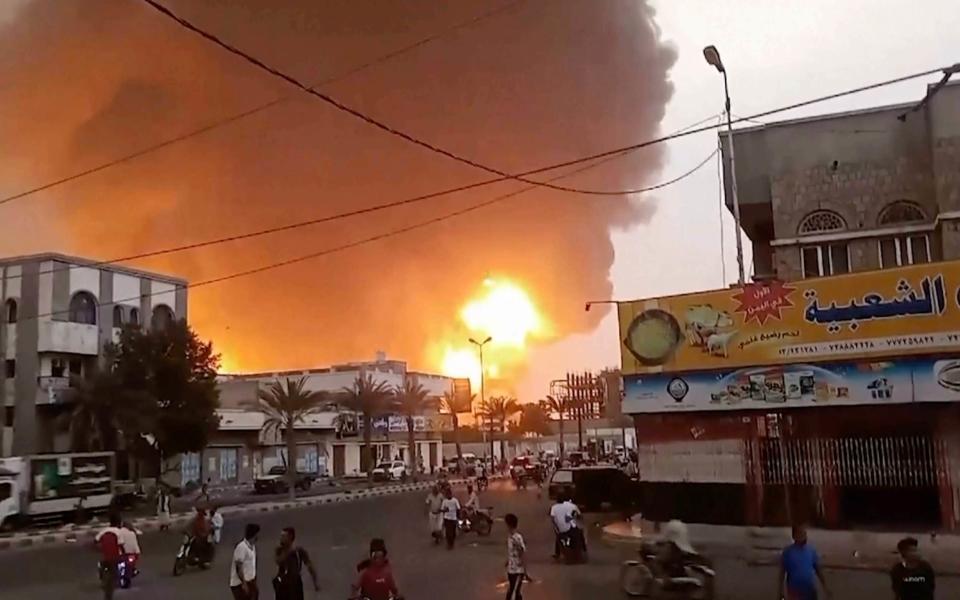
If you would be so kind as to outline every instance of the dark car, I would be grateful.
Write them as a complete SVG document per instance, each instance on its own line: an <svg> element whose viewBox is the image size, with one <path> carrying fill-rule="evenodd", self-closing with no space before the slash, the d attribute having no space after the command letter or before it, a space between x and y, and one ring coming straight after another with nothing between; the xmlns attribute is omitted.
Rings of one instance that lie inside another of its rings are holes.
<svg viewBox="0 0 960 600"><path fill-rule="evenodd" d="M282 493L288 491L288 484L286 474L286 468L283 466L274 466L268 472L268 474L257 478L254 482L254 486L255 492L261 494ZM297 488L305 491L309 489L315 478L314 474L298 472L295 485Z"/></svg>
<svg viewBox="0 0 960 600"><path fill-rule="evenodd" d="M618 510L628 510L638 507L640 499L640 489L638 484L618 468L611 466L592 466L588 467L572 467L558 469L551 477L548 488L549 497L554 501L565 494L584 511L598 511L608 507Z"/></svg>

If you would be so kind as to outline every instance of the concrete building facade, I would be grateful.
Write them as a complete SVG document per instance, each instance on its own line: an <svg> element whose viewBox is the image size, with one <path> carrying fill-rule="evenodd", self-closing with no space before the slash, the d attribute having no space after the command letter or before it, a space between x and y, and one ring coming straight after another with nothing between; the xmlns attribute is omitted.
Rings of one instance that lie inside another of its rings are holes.
<svg viewBox="0 0 960 600"><path fill-rule="evenodd" d="M364 472L361 457L362 438L360 417L337 404L337 397L361 376L366 376L393 389L403 386L406 380L421 384L434 401L453 390L453 380L446 376L410 371L404 361L389 360L381 353L372 361L345 363L324 368L221 376L219 384L220 398L220 428L203 452L181 457L180 484L195 481L207 481L213 484L248 483L274 466L285 464L285 443L280 433L263 431L264 415L256 408L258 392L276 381L305 379L305 390L329 393L329 403L297 426L297 465L299 470L336 477L361 476ZM441 432L453 428L449 415L440 415L438 407L415 418L416 458L429 472L443 464ZM385 414L374 422L373 455L377 461L398 459L410 463L406 423L398 414Z"/></svg>
<svg viewBox="0 0 960 600"><path fill-rule="evenodd" d="M70 385L70 377L87 374L102 358L105 346L118 338L121 327L132 324L148 327L163 327L166 323L187 318L187 283L182 279L120 266L99 264L92 260L52 253L0 259L0 355L4 367L0 371L0 393L4 408L3 437L0 452L14 455L67 450L68 439L55 425L56 417L68 409L65 391Z"/></svg>

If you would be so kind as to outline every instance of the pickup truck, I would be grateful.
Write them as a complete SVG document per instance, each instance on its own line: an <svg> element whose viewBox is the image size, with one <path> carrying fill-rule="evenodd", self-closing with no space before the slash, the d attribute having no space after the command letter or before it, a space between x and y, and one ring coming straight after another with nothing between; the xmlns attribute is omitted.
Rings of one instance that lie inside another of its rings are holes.
<svg viewBox="0 0 960 600"><path fill-rule="evenodd" d="M254 491L259 494L283 493L289 490L285 466L278 465L269 469L267 474L255 479L254 484ZM295 484L296 489L305 491L309 489L316 477L313 473L298 472Z"/></svg>
<svg viewBox="0 0 960 600"><path fill-rule="evenodd" d="M110 452L93 453L69 453L0 458L0 530L7 530L33 522L72 517L78 513L105 512L111 504L114 494L114 454Z"/></svg>

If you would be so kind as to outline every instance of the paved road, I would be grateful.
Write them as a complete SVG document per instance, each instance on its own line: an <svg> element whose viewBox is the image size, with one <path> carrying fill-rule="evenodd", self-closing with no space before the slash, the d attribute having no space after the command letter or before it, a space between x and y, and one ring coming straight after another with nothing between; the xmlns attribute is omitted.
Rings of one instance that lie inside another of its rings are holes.
<svg viewBox="0 0 960 600"><path fill-rule="evenodd" d="M259 582L267 589L273 570L268 561L281 527L290 524L300 531L300 542L311 552L320 570L322 589L317 598L343 600L346 596L356 563L364 554L369 538L382 535L386 539L400 588L409 600L475 600L502 597L503 523L497 523L490 539L466 538L453 553L432 546L426 535L420 493L264 514L258 520L263 527L260 548ZM628 548L609 546L599 540L598 528L591 531L591 565L560 566L551 562L552 534L544 515L547 501L537 498L534 490L516 492L503 483L486 493L482 499L500 515L509 510L518 514L531 551L531 573L538 583L529 586L525 598L536 600L588 600L621 597L616 585L619 561L630 553ZM87 549L70 546L0 553L0 600L96 599L100 597L94 574L95 553ZM153 532L142 537L145 558L144 571L132 590L117 593L117 599L207 600L228 599L227 582L230 546L223 546L211 571L193 571L175 579L169 574L179 536ZM719 598L772 600L774 571L766 567L749 567L742 563L719 560ZM883 574L849 571L828 573L834 583L836 600L879 600L891 597ZM960 580L942 580L939 598L960 598ZM225 540L232 542L238 539L243 523L238 521L226 523ZM262 598L272 598L272 592L266 591Z"/></svg>

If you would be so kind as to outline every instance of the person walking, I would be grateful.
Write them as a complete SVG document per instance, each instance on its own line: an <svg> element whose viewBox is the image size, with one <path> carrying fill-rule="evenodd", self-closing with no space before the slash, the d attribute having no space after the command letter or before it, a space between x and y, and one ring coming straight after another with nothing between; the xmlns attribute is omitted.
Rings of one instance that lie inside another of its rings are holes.
<svg viewBox="0 0 960 600"><path fill-rule="evenodd" d="M441 504L441 512L443 519L443 527L446 541L447 549L451 551L454 547L457 532L458 522L461 507L458 499L454 497L451 488L447 487L444 492L444 499Z"/></svg>
<svg viewBox="0 0 960 600"><path fill-rule="evenodd" d="M896 546L901 559L893 566L890 573L894 600L933 600L935 589L935 574L930 564L921 558L918 548L918 541L914 538L909 537L901 540Z"/></svg>
<svg viewBox="0 0 960 600"><path fill-rule="evenodd" d="M213 544L219 545L222 535L222 529L224 525L224 519L221 511L215 506L211 508L210 523L212 532L211 537Z"/></svg>
<svg viewBox="0 0 960 600"><path fill-rule="evenodd" d="M441 508L444 497L441 494L438 486L434 485L427 497L425 503L425 508L428 520L428 529L435 545L440 543L443 536L443 517L441 513Z"/></svg>
<svg viewBox="0 0 960 600"><path fill-rule="evenodd" d="M777 598L784 598L788 600L818 600L817 583L818 578L826 596L831 597L831 593L819 564L819 557L815 549L808 543L806 526L799 524L792 527L792 533L793 543L784 549L781 556L777 590Z"/></svg>
<svg viewBox="0 0 960 600"><path fill-rule="evenodd" d="M231 563L230 574L230 589L235 600L259 600L259 593L256 581L256 540L260 530L260 526L254 523L248 523L245 528L244 538L236 545Z"/></svg>
<svg viewBox="0 0 960 600"><path fill-rule="evenodd" d="M522 600L521 588L526 576L526 549L524 540L518 529L518 517L514 514L510 513L504 516L504 521L508 529L506 566L508 582L508 588L506 600Z"/></svg>
<svg viewBox="0 0 960 600"><path fill-rule="evenodd" d="M156 513L158 518L159 528L162 532L168 530L170 526L170 498L164 485L160 485L158 491Z"/></svg>
<svg viewBox="0 0 960 600"><path fill-rule="evenodd" d="M281 532L280 543L275 552L275 557L278 568L278 572L272 581L276 600L304 600L304 591L301 573L302 567L306 566L312 580L314 591L320 591L316 571L308 554L302 547L295 545L296 533L294 527L286 527Z"/></svg>

